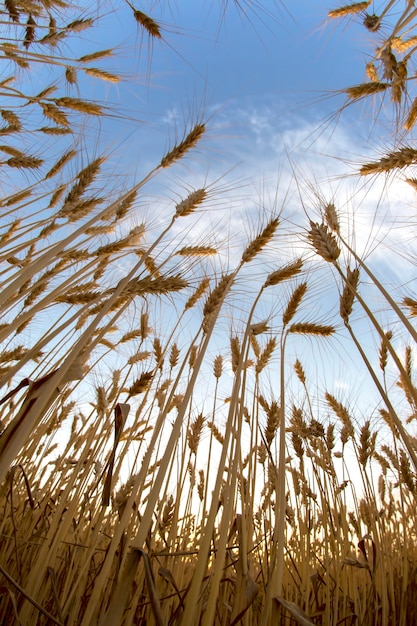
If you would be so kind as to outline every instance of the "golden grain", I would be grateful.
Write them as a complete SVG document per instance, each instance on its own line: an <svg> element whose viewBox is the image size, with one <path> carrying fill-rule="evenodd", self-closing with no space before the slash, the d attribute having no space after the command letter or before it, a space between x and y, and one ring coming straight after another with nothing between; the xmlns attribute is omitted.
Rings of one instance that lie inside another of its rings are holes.
<svg viewBox="0 0 417 626"><path fill-rule="evenodd" d="M105 81L113 83L117 83L120 82L120 77L107 71L101 70L97 68L84 68L84 72L87 74Z"/></svg>
<svg viewBox="0 0 417 626"><path fill-rule="evenodd" d="M90 236L107 235L112 234L114 231L114 225L101 225L103 226L98 226L87 228L84 230L85 234ZM99 202L103 201L101 198ZM68 220L71 221L73 220Z"/></svg>
<svg viewBox="0 0 417 626"><path fill-rule="evenodd" d="M13 236L13 235L18 229L21 223L21 219L16 219L10 226L7 231L0 236L0 246L2 246L8 242Z"/></svg>
<svg viewBox="0 0 417 626"><path fill-rule="evenodd" d="M305 334L309 334L321 336L329 336L335 333L335 327L328 325L323 325L311 323L303 322L293 324L289 327L288 332L293 333Z"/></svg>
<svg viewBox="0 0 417 626"><path fill-rule="evenodd" d="M39 102L40 107L41 106L44 116L53 121L60 126L68 127L70 124L68 119L66 115L58 107L51 103L47 103Z"/></svg>
<svg viewBox="0 0 417 626"><path fill-rule="evenodd" d="M57 297L54 301L58 302L73 305L81 305L90 304L96 301L102 294L98 291L87 292L74 290L74 293L63 294ZM31 294L31 300L32 302L35 296ZM36 294L36 296L40 294Z"/></svg>
<svg viewBox="0 0 417 626"><path fill-rule="evenodd" d="M4 351L0 353L0 363L9 362L9 361L18 360L22 359L24 355L29 351L22 346L21 344L13 349Z"/></svg>
<svg viewBox="0 0 417 626"><path fill-rule="evenodd" d="M50 16L48 33L39 41L39 43L49 45L53 47L58 45L59 42L66 37L66 33L64 30L58 31L56 27L56 20L51 16Z"/></svg>
<svg viewBox="0 0 417 626"><path fill-rule="evenodd" d="M291 436L291 440L293 448L296 455L300 460L302 460L304 456L304 450L303 441L299 434L296 431L292 430Z"/></svg>
<svg viewBox="0 0 417 626"><path fill-rule="evenodd" d="M169 362L171 369L175 367L178 363L179 358L180 354L180 351L177 345L177 344L174 343L171 348L169 359Z"/></svg>
<svg viewBox="0 0 417 626"><path fill-rule="evenodd" d="M128 392L128 397L134 396L145 392L149 387L152 381L154 375L154 371L152 369L151 371L143 372L137 380L129 387Z"/></svg>
<svg viewBox="0 0 417 626"><path fill-rule="evenodd" d="M76 150L69 150L63 154L58 160L55 165L51 168L45 176L45 179L51 178L59 172L63 168L66 163L76 156L77 153Z"/></svg>
<svg viewBox="0 0 417 626"><path fill-rule="evenodd" d="M201 502L204 500L205 484L205 477L204 472L203 470L199 470L199 481L197 487L197 491L199 498Z"/></svg>
<svg viewBox="0 0 417 626"><path fill-rule="evenodd" d="M393 102L397 104L400 104L403 96L406 92L407 68L406 61L401 61L397 63L394 73L395 73L395 77L392 83L391 97Z"/></svg>
<svg viewBox="0 0 417 626"><path fill-rule="evenodd" d="M49 208L56 206L61 199L66 189L66 185L61 185L54 191L51 197L49 204Z"/></svg>
<svg viewBox="0 0 417 626"><path fill-rule="evenodd" d="M79 58L78 61L82 63L89 62L97 60L111 56L113 53L113 49L105 49L105 50L93 52L93 53L85 55Z"/></svg>
<svg viewBox="0 0 417 626"><path fill-rule="evenodd" d="M13 22L18 22L20 13L17 7L17 3L13 0L5 0L4 4L7 11L8 11L9 15Z"/></svg>
<svg viewBox="0 0 417 626"><path fill-rule="evenodd" d="M18 158L23 158L25 157L25 153L13 147L14 146L1 145L0 148L1 151Z"/></svg>
<svg viewBox="0 0 417 626"><path fill-rule="evenodd" d="M349 87L342 91L347 94L348 98L353 99L357 99L385 91L390 87L390 83L371 81L373 82L364 83Z"/></svg>
<svg viewBox="0 0 417 626"><path fill-rule="evenodd" d="M193 307L207 290L210 284L210 279L206 276L200 283L193 294L190 296L185 305L185 311Z"/></svg>
<svg viewBox="0 0 417 626"><path fill-rule="evenodd" d="M263 321L264 322L255 323L250 325L249 330L251 336L256 336L260 334L262 334L266 332L270 329L267 322Z"/></svg>
<svg viewBox="0 0 417 626"><path fill-rule="evenodd" d="M340 249L334 236L329 232L328 227L324 224L320 224L310 221L310 230L308 236L309 241L311 242L316 251L322 258L328 262L335 262L338 258L340 254Z"/></svg>
<svg viewBox="0 0 417 626"><path fill-rule="evenodd" d="M95 207L103 202L104 198L97 197L99 198L87 198L78 202L73 206L72 211L68 212L67 216L68 218L68 223L72 223L81 219L88 215ZM66 212L62 216L59 211L56 217L66 217ZM108 228L106 226L106 231Z"/></svg>
<svg viewBox="0 0 417 626"><path fill-rule="evenodd" d="M0 133L7 132L17 132L21 130L22 126L19 118L15 112L9 110L3 109L1 113L2 118L7 122L8 126L5 128L1 129Z"/></svg>
<svg viewBox="0 0 417 626"><path fill-rule="evenodd" d="M66 127L53 126L50 126L46 127L42 127L36 130L39 132L41 132L48 135L53 135L60 136L65 135L72 134L73 131L70 128Z"/></svg>
<svg viewBox="0 0 417 626"><path fill-rule="evenodd" d="M328 227L333 231L339 235L340 229L339 222L337 212L334 203L327 203L324 208L324 216Z"/></svg>
<svg viewBox="0 0 417 626"><path fill-rule="evenodd" d="M163 157L161 161L160 166L164 168L170 167L173 163L180 159L200 141L205 132L205 124L201 123L197 123L191 130L182 141L178 144Z"/></svg>
<svg viewBox="0 0 417 626"><path fill-rule="evenodd" d="M163 369L164 361L164 353L161 342L159 338L155 337L153 343L154 354L156 365L161 371Z"/></svg>
<svg viewBox="0 0 417 626"><path fill-rule="evenodd" d="M239 338L236 336L231 338L230 342L231 346L231 358L232 370L235 374L237 372L240 358L240 343Z"/></svg>
<svg viewBox="0 0 417 626"><path fill-rule="evenodd" d="M29 69L29 63L20 56L12 51L14 49L10 45L2 44L2 46L5 56L9 59L15 62L18 67L25 69Z"/></svg>
<svg viewBox="0 0 417 626"><path fill-rule="evenodd" d="M409 184L415 190L413 191L417 191L417 178L404 178L405 182Z"/></svg>
<svg viewBox="0 0 417 626"><path fill-rule="evenodd" d="M340 314L345 323L348 323L349 317L352 311L354 301L359 281L359 268L355 268L352 270L348 266L346 280L343 291L340 297Z"/></svg>
<svg viewBox="0 0 417 626"><path fill-rule="evenodd" d="M342 17L347 15L351 15L365 10L369 6L371 2L370 0L358 2L352 4L344 5L336 9L329 11L328 16L331 18Z"/></svg>
<svg viewBox="0 0 417 626"><path fill-rule="evenodd" d="M140 320L140 334L142 341L143 339L144 341L151 331L151 327L149 325L149 314L145 311L141 313Z"/></svg>
<svg viewBox="0 0 417 626"><path fill-rule="evenodd" d="M217 249L207 246L185 246L179 250L177 254L181 256L211 256L217 254Z"/></svg>
<svg viewBox="0 0 417 626"><path fill-rule="evenodd" d="M22 169L37 169L44 163L43 159L36 157L26 155L18 156L9 158L5 163L10 167Z"/></svg>
<svg viewBox="0 0 417 626"><path fill-rule="evenodd" d="M16 204L24 200L32 195L32 193L31 189L26 189L13 195L8 198L4 203L6 206L10 206L14 204Z"/></svg>
<svg viewBox="0 0 417 626"><path fill-rule="evenodd" d="M77 71L75 67L71 66L67 66L66 70L65 71L65 78L69 85L76 85L77 83Z"/></svg>
<svg viewBox="0 0 417 626"><path fill-rule="evenodd" d="M94 103L81 100L81 99L69 97L62 97L54 100L57 107L61 106L68 109L87 114L87 115L100 116L103 114L103 110L101 106Z"/></svg>
<svg viewBox="0 0 417 626"><path fill-rule="evenodd" d="M198 347L197 345L193 345L192 347L191 345L189 356L189 365L190 369L193 369L195 365L198 351Z"/></svg>
<svg viewBox="0 0 417 626"><path fill-rule="evenodd" d="M257 360L255 370L257 374L261 373L268 363L269 362L276 347L277 341L275 337L273 337L268 340L264 349Z"/></svg>
<svg viewBox="0 0 417 626"><path fill-rule="evenodd" d="M385 332L385 335L381 342L379 353L379 364L382 371L386 371L385 370L387 364L388 354L388 343L392 338L393 334L391 330Z"/></svg>
<svg viewBox="0 0 417 626"><path fill-rule="evenodd" d="M217 311L221 304L228 289L230 288L233 277L233 274L224 274L216 286L209 295L204 305L203 313L205 318L207 318Z"/></svg>
<svg viewBox="0 0 417 626"><path fill-rule="evenodd" d="M161 31L159 26L155 20L141 11L139 10L134 10L134 17L137 22L145 29L150 36L157 39L161 39L162 37Z"/></svg>
<svg viewBox="0 0 417 626"><path fill-rule="evenodd" d="M397 73L398 62L395 56L392 52L391 46L387 45L380 51L379 55L383 65L383 77L390 81L392 81L394 77Z"/></svg>
<svg viewBox="0 0 417 626"><path fill-rule="evenodd" d="M94 24L94 20L91 18L84 18L73 21L66 25L66 29L75 32L80 32L92 27Z"/></svg>
<svg viewBox="0 0 417 626"><path fill-rule="evenodd" d="M115 368L112 372L112 386L108 395L108 402L111 403L115 400L118 394L119 390L121 375L121 371L116 369Z"/></svg>
<svg viewBox="0 0 417 626"><path fill-rule="evenodd" d="M381 17L374 13L372 14L366 13L364 18L363 21L364 26L370 31L372 32L376 32L380 29L381 25Z"/></svg>
<svg viewBox="0 0 417 626"><path fill-rule="evenodd" d="M305 385L306 383L306 378L304 370L300 361L297 359L294 365L294 369L298 378L301 383L301 384Z"/></svg>
<svg viewBox="0 0 417 626"><path fill-rule="evenodd" d="M182 290L188 286L188 282L179 275L172 276L161 276L154 278L150 277L146 277L142 279L134 279L128 283L122 293L130 297L146 293L161 294L165 294Z"/></svg>
<svg viewBox="0 0 417 626"><path fill-rule="evenodd" d="M390 153L387 156L383 157L378 161L365 164L359 170L361 175L367 175L388 172L394 169L401 169L411 165L417 161L417 150L409 146L404 146L398 150Z"/></svg>
<svg viewBox="0 0 417 626"><path fill-rule="evenodd" d="M242 262L247 263L251 261L271 240L279 224L279 218L273 218L265 227L259 235L249 244L245 250L242 255Z"/></svg>
<svg viewBox="0 0 417 626"><path fill-rule="evenodd" d="M218 379L221 377L223 369L223 359L221 355L217 355L214 360L213 367L213 372L216 379Z"/></svg>
<svg viewBox="0 0 417 626"><path fill-rule="evenodd" d="M139 330L135 330L125 333L121 338L121 343L124 343L140 337L141 337L141 331Z"/></svg>
<svg viewBox="0 0 417 626"><path fill-rule="evenodd" d="M57 85L50 85L50 86L43 89L37 94L35 98L36 100L48 97L58 89Z"/></svg>
<svg viewBox="0 0 417 626"><path fill-rule="evenodd" d="M119 220L126 216L129 210L133 205L137 195L137 191L138 190L134 189L126 195L123 198L117 206L114 213L114 217L115 221ZM111 215L107 216L103 219L110 219Z"/></svg>
<svg viewBox="0 0 417 626"><path fill-rule="evenodd" d="M410 406L414 408L416 404L415 399L417 396L416 388L414 386L412 382L412 351L411 346L407 345L405 349L405 357L404 370L400 374L400 378L397 384L403 391L405 395Z"/></svg>
<svg viewBox="0 0 417 626"><path fill-rule="evenodd" d="M416 479L411 470L410 462L404 450L400 450L399 469L399 473L401 482L406 485L410 492L414 494L417 488Z"/></svg>
<svg viewBox="0 0 417 626"><path fill-rule="evenodd" d="M214 437L219 443L223 445L224 443L224 437L220 431L216 426L213 421L208 421L207 424L212 433Z"/></svg>
<svg viewBox="0 0 417 626"><path fill-rule="evenodd" d="M413 36L405 40L399 37L396 37L391 40L391 47L396 51L401 53L405 52L411 48L414 48L417 44L417 36Z"/></svg>
<svg viewBox="0 0 417 626"><path fill-rule="evenodd" d="M343 424L343 428L341 434L341 439L343 445L348 441L348 439L354 437L354 430L351 418L347 410L334 396L327 392L326 391L325 397L326 401Z"/></svg>
<svg viewBox="0 0 417 626"><path fill-rule="evenodd" d="M267 412L267 422L264 433L265 435L265 439L269 447L270 447L275 436L279 425L280 413L280 409L278 404L276 401L272 401L268 407Z"/></svg>
<svg viewBox="0 0 417 626"><path fill-rule="evenodd" d="M202 432L205 421L204 415L200 413L195 420L192 421L187 431L187 442L189 446L191 453L196 455Z"/></svg>
<svg viewBox="0 0 417 626"><path fill-rule="evenodd" d="M368 62L365 69L367 77L370 81L375 82L379 82L379 79L376 67L375 66L374 62L370 61L371 62Z"/></svg>
<svg viewBox="0 0 417 626"><path fill-rule="evenodd" d="M375 448L376 433L371 434L370 426L370 422L368 419L361 428L360 431L358 451L358 460L364 469L368 461L373 455Z"/></svg>
<svg viewBox="0 0 417 626"><path fill-rule="evenodd" d="M96 401L96 409L99 416L103 417L105 414L108 408L108 401L105 388L102 386L98 386L96 389L97 400Z"/></svg>
<svg viewBox="0 0 417 626"><path fill-rule="evenodd" d="M391 466L399 470L399 461L396 454L388 445L384 444L381 445L381 450L389 460Z"/></svg>
<svg viewBox="0 0 417 626"><path fill-rule="evenodd" d="M283 326L287 326L292 319L296 313L307 290L307 283L303 282L295 289L291 297L283 314L282 319Z"/></svg>
<svg viewBox="0 0 417 626"><path fill-rule="evenodd" d="M410 312L411 316L417 316L417 300L414 299L409 297L404 297L402 302L406 307L410 309Z"/></svg>
<svg viewBox="0 0 417 626"><path fill-rule="evenodd" d="M48 286L48 280L38 280L35 284L31 289L28 295L24 301L24 306L27 307L31 305Z"/></svg>
<svg viewBox="0 0 417 626"><path fill-rule="evenodd" d="M327 429L326 432L326 445L328 450L331 451L335 446L335 439L334 435L335 425L333 424L329 424Z"/></svg>
<svg viewBox="0 0 417 626"><path fill-rule="evenodd" d="M276 285L280 283L293 277L301 272L303 266L303 262L300 258L298 260L283 267L271 273L264 284L264 288Z"/></svg>
<svg viewBox="0 0 417 626"><path fill-rule="evenodd" d="M261 352L260 344L259 343L255 335L251 335L250 338L250 343L256 359L259 359Z"/></svg>
<svg viewBox="0 0 417 626"><path fill-rule="evenodd" d="M29 16L26 23L25 35L24 39L23 44L26 49L28 49L32 42L34 41L35 37L35 29L36 23L31 14Z"/></svg>
<svg viewBox="0 0 417 626"><path fill-rule="evenodd" d="M410 131L413 127L414 126L417 119L417 98L415 98L412 103L408 111L406 119L404 123L404 126L405 130Z"/></svg>

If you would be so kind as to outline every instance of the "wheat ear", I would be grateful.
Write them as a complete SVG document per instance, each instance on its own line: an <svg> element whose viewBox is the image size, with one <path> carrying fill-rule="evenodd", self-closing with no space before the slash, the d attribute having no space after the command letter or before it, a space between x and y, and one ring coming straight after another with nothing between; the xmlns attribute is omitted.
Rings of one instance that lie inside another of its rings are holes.
<svg viewBox="0 0 417 626"><path fill-rule="evenodd" d="M204 134L206 129L204 123L197 123L192 129L180 143L179 143L163 157L160 163L160 167L166 168L170 166L175 162L180 159L191 149L196 145Z"/></svg>

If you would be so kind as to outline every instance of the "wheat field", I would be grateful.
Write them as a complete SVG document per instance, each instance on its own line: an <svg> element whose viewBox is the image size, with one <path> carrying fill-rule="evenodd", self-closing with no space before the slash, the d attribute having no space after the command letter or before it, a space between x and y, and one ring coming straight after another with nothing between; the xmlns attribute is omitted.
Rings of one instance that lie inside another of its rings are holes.
<svg viewBox="0 0 417 626"><path fill-rule="evenodd" d="M122 4L137 33L136 41L120 49L92 44L101 19L120 10L121 2L96 7L74 6L62 0L6 0L2 3L0 164L3 168L0 231L0 380L0 624L27 626L234 625L417 626L417 438L417 390L412 379L416 342L417 291L411 281L392 285L371 253L362 254L354 243L367 233L352 234L350 208L293 172L304 213L302 224L293 223L273 200L248 227L246 239L218 241L206 224L215 223L230 192L226 183L208 180L193 187L191 172L202 163L213 120L197 109L166 138L165 150L146 172L118 156L111 130L121 121L134 131L143 122L112 102L109 92L135 79L115 72L111 63L118 54L149 55L145 89L153 90L151 54L155 44L164 45L169 26L129 1ZM330 31L336 22L347 28L360 25L371 39L374 53L363 64L364 81L338 91L340 118L354 107L368 107L375 119L384 115L385 148L346 168L345 177L356 181L359 196L381 183L384 193L375 213L400 185L417 191L417 149L412 135L417 117L414 58L417 47L417 11L413 2L385 1L340 4L319 17ZM339 397L319 373L335 367L360 371L365 396ZM412 272L415 267L415 220L400 224L408 242L402 247L389 237L375 246L378 255L388 251ZM219 24L226 9L262 12L262 2L218 3ZM167 195L167 180L181 182Z"/></svg>

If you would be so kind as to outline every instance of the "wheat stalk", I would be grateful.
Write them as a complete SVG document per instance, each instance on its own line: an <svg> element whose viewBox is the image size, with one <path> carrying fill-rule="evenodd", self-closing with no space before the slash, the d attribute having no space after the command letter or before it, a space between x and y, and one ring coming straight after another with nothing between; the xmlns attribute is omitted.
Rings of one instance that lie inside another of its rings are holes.
<svg viewBox="0 0 417 626"><path fill-rule="evenodd" d="M352 270L348 266L346 280L343 291L340 297L340 315L346 324L352 311L353 305L354 300L359 281L359 268L355 268Z"/></svg>
<svg viewBox="0 0 417 626"><path fill-rule="evenodd" d="M367 175L388 172L392 171L394 169L400 169L412 165L417 159L417 151L413 148L409 146L404 146L398 150L390 153L386 156L377 161L365 164L359 170L361 175Z"/></svg>
<svg viewBox="0 0 417 626"><path fill-rule="evenodd" d="M104 58L106 58L113 55L113 49L103 49L105 50L98 51L85 55L84 55L78 59L77 58L78 62L83 63L89 62L97 60Z"/></svg>
<svg viewBox="0 0 417 626"><path fill-rule="evenodd" d="M275 271L270 274L264 284L264 288L276 285L283 281L288 280L301 272L303 266L303 262L300 258L295 262L291 263L287 265L282 268Z"/></svg>
<svg viewBox="0 0 417 626"><path fill-rule="evenodd" d="M329 11L328 16L331 18L343 17L343 16L355 14L363 11L371 4L370 0L358 2L352 4L344 5L336 9Z"/></svg>
<svg viewBox="0 0 417 626"><path fill-rule="evenodd" d="M282 316L282 322L284 327L288 325L293 318L296 313L307 290L307 283L303 282L295 289L292 295Z"/></svg>
<svg viewBox="0 0 417 626"><path fill-rule="evenodd" d="M199 142L201 138L204 134L206 129L204 123L197 123L190 131L183 140L172 148L161 160L160 165L163 169L169 167L175 162L180 159Z"/></svg>
<svg viewBox="0 0 417 626"><path fill-rule="evenodd" d="M279 224L279 218L273 218L269 222L258 236L249 244L245 250L242 255L242 263L247 263L251 261L271 240Z"/></svg>
<svg viewBox="0 0 417 626"><path fill-rule="evenodd" d="M68 109L94 116L103 116L103 108L99 105L95 103L81 100L81 99L69 97L62 97L54 100L57 107L61 106Z"/></svg>
<svg viewBox="0 0 417 626"><path fill-rule="evenodd" d="M154 38L161 39L162 37L161 31L159 26L155 20L141 11L139 10L134 10L134 17L137 22L147 31L150 36Z"/></svg>
<svg viewBox="0 0 417 626"><path fill-rule="evenodd" d="M207 290L210 284L210 279L206 276L200 283L197 287L193 294L190 296L185 305L185 310L192 308L204 294Z"/></svg>
<svg viewBox="0 0 417 626"><path fill-rule="evenodd" d="M374 79L373 81L356 85L347 88L342 91L346 93L349 99L356 100L367 96L386 91L390 87L390 83L376 81Z"/></svg>
<svg viewBox="0 0 417 626"><path fill-rule="evenodd" d="M405 130L410 131L413 127L416 121L417 117L417 98L415 98L412 103L408 111L406 119L404 123L404 126Z"/></svg>
<svg viewBox="0 0 417 626"><path fill-rule="evenodd" d="M288 333L309 334L321 336L329 336L335 333L335 327L328 325L323 325L305 322L300 322L291 325L288 329Z"/></svg>
<svg viewBox="0 0 417 626"><path fill-rule="evenodd" d="M117 83L120 81L120 77L107 71L96 68L88 67L90 68L84 68L83 70L86 74L105 81L112 83Z"/></svg>
<svg viewBox="0 0 417 626"><path fill-rule="evenodd" d="M2 608L3 620L30 624L44 618L69 625L136 623L275 623L289 614L293 620L344 623L356 615L360 623L412 621L413 531L415 524L415 442L405 428L389 384L388 357L400 365L398 379L416 419L410 344L401 360L394 349L402 334L395 323L396 343L368 307L363 310L380 335L379 361L383 372L377 375L362 346L349 324L354 301L367 305L367 281L358 293L359 269L377 287L404 330L414 338L411 320L343 240L334 203L322 204L323 224L310 225L310 244L341 275L340 314L386 405L377 415L388 425L394 443L381 446L367 420L355 433L356 410L329 396L326 405L342 416L340 438L335 437L335 426L316 412L310 386L299 360L294 365L303 396L286 405L285 343L293 332L330 336L333 326L293 322L305 294L305 281L294 289L288 302L264 290L296 276L304 269L301 259L256 278L247 265L274 236L272 220L246 247L235 271L209 277L196 258L214 252L214 248L179 240L172 226L176 218L194 215L208 192L196 189L177 204L160 235L127 226L140 189L158 170L174 163L197 143L193 135L188 148L180 141L141 182L107 202L108 188L97 190L100 166L88 183L88 172L52 188L53 176L63 177L73 149L40 153L44 162L21 177L36 176L36 183L15 189L3 198L2 267L1 381L10 386L1 401L0 440L8 453L16 443L11 468L0 488L2 503L0 555L9 587ZM22 160L33 154L22 132L61 143L72 131L76 146L88 146L72 122L83 115L84 97L61 101L59 89L70 78L67 89L83 89L72 81L113 51L106 50L70 59L61 54L63 38L94 26L94 19L69 17L61 0L43 2L5 0L3 17L16 40L1 48L5 63L36 71L36 63L47 62L62 75L35 96L20 93L7 78L0 84L5 103L0 131L13 145L3 150L4 159ZM394 103L403 106L405 85L412 86L411 57L394 58L412 25L414 7L409 2L393 22L398 41L382 29L368 79L390 88ZM224 335L219 313L240 269L246 297L233 301L232 377L224 374L224 356L213 358L209 347ZM357 16L367 29L376 31L393 2L385 1L378 16L366 13L369 3L352 3L336 9L330 17ZM82 386L60 387L73 363L91 362ZM132 409L123 428L111 415L121 395L131 394ZM161 26L139 11L135 19L155 43L162 43ZM342 271L337 262L343 246L358 267ZM160 299L167 294L174 319L171 331ZM356 86L348 97L352 101L369 94L369 87ZM417 309L412 292L402 303L412 317ZM277 361L280 365L280 401L274 399ZM30 388L39 383L42 393L32 406ZM186 334L195 324L198 329L186 348ZM404 115L411 129L413 102ZM25 407L29 410L20 426L15 421ZM26 417L32 426L23 446ZM191 283L195 292L175 295ZM377 459L382 475L372 480ZM195 306L213 284L200 310ZM279 359L272 357L281 335ZM52 122L50 126L38 124L42 115ZM254 311L263 296L262 310L257 318ZM285 426L286 414L292 410L290 429ZM250 296L255 277L261 287ZM213 377L207 376L207 362L212 362ZM22 373L22 386L13 380ZM222 401L227 396L227 418Z"/></svg>

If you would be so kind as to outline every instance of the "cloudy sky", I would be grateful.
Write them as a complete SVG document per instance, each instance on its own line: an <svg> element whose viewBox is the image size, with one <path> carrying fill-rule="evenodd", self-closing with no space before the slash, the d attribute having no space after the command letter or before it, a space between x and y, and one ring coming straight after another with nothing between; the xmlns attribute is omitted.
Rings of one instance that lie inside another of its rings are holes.
<svg viewBox="0 0 417 626"><path fill-rule="evenodd" d="M292 234L295 227L299 236L286 238L279 251L281 263L301 252L308 217L319 221L319 202L334 201L341 214L341 220L346 236L383 276L401 300L403 285L413 278L414 267L408 255L410 233L404 226L414 214L412 189L401 180L391 182L360 179L353 174L360 164L385 152L393 136L388 123L390 112L383 101L375 100L370 104L360 102L341 110L347 99L340 90L365 81L365 67L379 35L364 30L360 17L331 20L326 15L342 3L315 0L250 2L177 0L140 6L161 25L162 39L148 40L137 27L129 7L111 13L98 32L85 38L86 51L119 43L117 54L105 66L127 77L126 83L112 86L88 83L92 98L105 98L109 106L121 107L129 122L114 119L103 125L102 141L113 150L115 170L122 154L129 171L138 178L158 163L165 151L197 120L208 120L207 133L200 146L177 166L146 187L150 200L158 196L161 212L142 210L155 226L167 218L162 199L166 198L167 208L187 190L208 185L213 191L212 207L186 230L179 224L176 236L192 244L213 244L222 248L214 269L223 270L235 264L245 243L274 212L282 212L283 229ZM338 290L329 272L317 272L312 284L322 295L311 299L310 309L319 321L330 320L338 306ZM332 384L341 387L347 384L344 366L352 356L349 348L341 345L347 354ZM322 372L328 372L329 351L325 348L317 359ZM370 333L360 312L356 324L363 330L365 346ZM405 259L394 255L405 241ZM380 124L374 124L377 112Z"/></svg>
<svg viewBox="0 0 417 626"><path fill-rule="evenodd" d="M212 270L218 274L235 267L246 244L273 215L280 213L282 237L267 259L269 268L259 267L259 277L305 252L308 217L319 222L322 203L334 202L340 214L343 233L386 282L398 300L411 290L414 271L410 248L413 232L403 226L414 222L414 191L402 180L367 180L354 175L359 165L382 154L393 144L390 103L377 99L343 108L347 100L342 89L365 81L365 66L379 36L364 29L359 15L353 19L328 19L328 11L343 3L320 0L266 1L200 0L169 0L141 3L140 8L161 26L161 39L147 37L134 20L131 6L112 3L89 6L83 17L95 17L95 9L105 14L98 28L84 31L73 52L68 40L68 58L116 46L114 57L97 62L97 66L121 75L124 80L116 85L80 75L80 92L115 111L107 120L93 121L82 139L89 160L105 152L109 157L108 168L124 189L147 174L196 121L207 121L207 133L194 151L145 187L134 219L157 231L164 227L175 203L193 189L207 187L210 201L192 222L182 222L172 231L178 245L214 245L220 250ZM347 380L347 362L353 376L355 357L339 335L333 344L319 350L312 340L293 341L291 358L314 354L311 364L333 392L347 384L358 392L359 371L354 382ZM309 254L312 265L311 292L305 307L314 320L331 324L338 316L338 284L327 267L316 269L314 255ZM255 276L239 284L224 331L238 330L237 318L243 310L240 300L253 293ZM365 345L374 351L377 368L378 350L366 324L366 317L357 310L354 315ZM256 322L278 310L280 304L267 300ZM36 94L44 76L28 75ZM343 352L344 356L335 367L329 355ZM287 301L292 291L289 285L285 295ZM72 87L66 86L70 95L76 95ZM378 12L377 2L370 10Z"/></svg>

